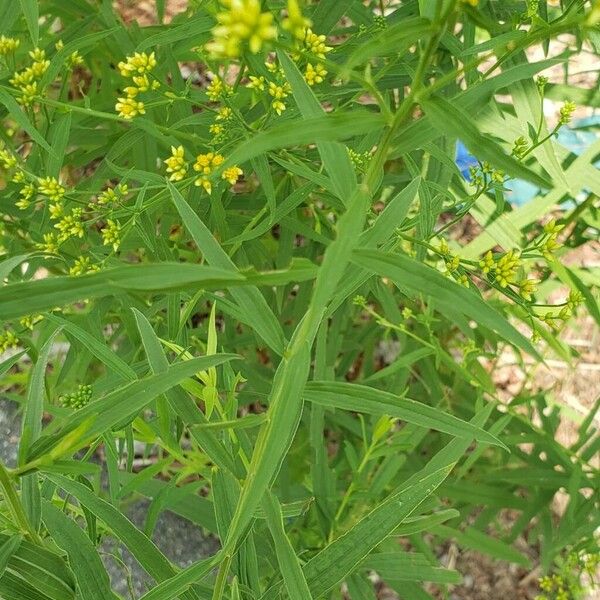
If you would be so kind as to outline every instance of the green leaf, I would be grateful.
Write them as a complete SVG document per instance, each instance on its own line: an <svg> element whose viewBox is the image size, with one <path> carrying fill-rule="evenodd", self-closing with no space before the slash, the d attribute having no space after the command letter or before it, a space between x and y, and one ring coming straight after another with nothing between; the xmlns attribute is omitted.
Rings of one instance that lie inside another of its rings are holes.
<svg viewBox="0 0 600 600"><path fill-rule="evenodd" d="M445 412L437 408L387 392L378 389L352 383L320 381L311 381L306 386L304 392L304 399L325 407L347 410L376 415L385 415L398 418L410 423L440 431L455 436L467 439L474 439L478 441L507 448L501 441L486 431Z"/></svg>
<svg viewBox="0 0 600 600"><path fill-rule="evenodd" d="M19 547L23 539L19 534L13 535L4 540L0 542L0 579L4 573L9 560Z"/></svg>
<svg viewBox="0 0 600 600"><path fill-rule="evenodd" d="M117 600L117 596L111 591L109 577L96 549L85 532L77 524L58 508L48 501L44 500L42 505L43 519L45 525L52 537L53 541L67 553L70 565L75 575L80 596L88 600Z"/></svg>
<svg viewBox="0 0 600 600"><path fill-rule="evenodd" d="M20 0L21 8L25 18L33 46L37 48L39 40L39 5L37 0Z"/></svg>
<svg viewBox="0 0 600 600"><path fill-rule="evenodd" d="M462 579L458 571L432 566L430 562L423 554L404 552L391 552L389 553L372 553L363 563L361 567L376 571L386 582L407 581L417 581L459 585Z"/></svg>
<svg viewBox="0 0 600 600"><path fill-rule="evenodd" d="M81 300L113 295L121 295L128 291L163 292L175 289L196 289L200 286L213 289L244 282L243 276L233 273L200 265L172 263L129 265L78 277L55 277L12 284L0 288L0 312L7 321L26 315L35 314Z"/></svg>
<svg viewBox="0 0 600 600"><path fill-rule="evenodd" d="M127 548L144 569L158 582L166 580L176 575L175 569L168 560L160 551L152 541L140 531L117 509L109 503L100 498L86 486L57 474L50 474L46 477L66 492L74 497L109 527L112 532ZM198 599L196 594L191 594L190 598Z"/></svg>
<svg viewBox="0 0 600 600"><path fill-rule="evenodd" d="M263 496L263 506L268 527L274 542L278 562L288 593L290 600L312 600L311 594L297 557L284 529L281 507L276 497L272 494L268 492Z"/></svg>
<svg viewBox="0 0 600 600"><path fill-rule="evenodd" d="M368 514L359 521L349 530L318 553L306 563L303 570L313 597L321 597L355 571L368 555L400 525L444 480L451 470L451 466L440 469L420 478L412 485L403 487L391 494Z"/></svg>
<svg viewBox="0 0 600 600"><path fill-rule="evenodd" d="M102 342L82 328L63 318L53 314L49 314L44 317L49 321L55 323L65 331L74 337L113 372L118 374L125 380L132 381L137 379L137 374L129 365L114 352L110 348L107 344Z"/></svg>
<svg viewBox="0 0 600 600"><path fill-rule="evenodd" d="M231 354L218 354L211 356L196 358L171 365L166 371L157 373L126 385L76 411L63 428L58 436L49 436L40 439L38 444L32 447L29 459L32 460L60 444L65 433L74 431L76 427L80 426L89 421L89 426L85 428L84 435L80 441L80 447L109 430L116 425L130 421L146 406L155 398L199 371L218 365L239 357ZM69 453L73 452L74 448L68 448Z"/></svg>
<svg viewBox="0 0 600 600"><path fill-rule="evenodd" d="M236 164L240 164L271 150L313 143L348 139L383 128L385 121L381 115L363 110L357 110L350 113L335 113L312 118L289 120L268 130L256 134L250 139L244 142L234 149L225 162L223 168Z"/></svg>
<svg viewBox="0 0 600 600"><path fill-rule="evenodd" d="M46 376L46 369L55 338L59 331L58 328L46 341L39 353L37 361L32 369L27 390L27 398L23 418L21 440L19 444L19 464L23 465L29 449L31 445L40 437L42 430L42 418L44 414L44 397L46 394L46 388L45 384Z"/></svg>

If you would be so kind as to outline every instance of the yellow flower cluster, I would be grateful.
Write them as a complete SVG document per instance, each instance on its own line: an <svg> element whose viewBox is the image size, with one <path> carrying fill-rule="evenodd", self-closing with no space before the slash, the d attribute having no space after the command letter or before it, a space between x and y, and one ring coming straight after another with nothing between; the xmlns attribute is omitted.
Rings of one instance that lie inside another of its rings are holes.
<svg viewBox="0 0 600 600"><path fill-rule="evenodd" d="M231 86L227 84L219 77L215 76L211 81L207 87L206 92L208 97L211 101L215 102L231 94L233 90Z"/></svg>
<svg viewBox="0 0 600 600"><path fill-rule="evenodd" d="M3 168L7 170L14 168L17 164L17 160L16 156L9 151L5 149L0 149L0 163Z"/></svg>
<svg viewBox="0 0 600 600"><path fill-rule="evenodd" d="M70 69L76 66L82 65L84 62L83 58L78 51L75 51L69 55L66 62L68 68ZM59 51L64 48L64 44L62 40L59 40L55 45L56 50Z"/></svg>
<svg viewBox="0 0 600 600"><path fill-rule="evenodd" d="M320 35L315 33L309 28L306 30L303 42L305 49L320 58L325 58L325 54L331 51L333 48L326 45L326 36L322 34Z"/></svg>
<svg viewBox="0 0 600 600"><path fill-rule="evenodd" d="M126 57L126 60L118 62L118 67L120 72L123 77L133 77L137 75L145 75L151 72L156 65L157 64L154 51L149 55L144 52L140 53L136 52L131 56Z"/></svg>
<svg viewBox="0 0 600 600"><path fill-rule="evenodd" d="M566 101L560 109L559 114L559 121L560 125L568 124L571 120L573 112L575 111L577 107L576 104L570 101Z"/></svg>
<svg viewBox="0 0 600 600"><path fill-rule="evenodd" d="M533 301L532 300L532 296L536 293L538 284L541 283L539 279L532 278L522 280L519 284L519 293L522 298L529 302Z"/></svg>
<svg viewBox="0 0 600 600"><path fill-rule="evenodd" d="M499 258L495 259L491 251L488 251L484 257L479 263L480 267L485 274L493 272L496 280L503 289L510 284L514 284L519 269L522 263L519 250L510 250Z"/></svg>
<svg viewBox="0 0 600 600"><path fill-rule="evenodd" d="M196 161L193 166L194 170L201 174L195 181L195 185L203 187L208 194L211 194L212 188L210 177L215 170L222 165L225 159L220 153L209 152L204 154L200 154L196 157ZM221 178L226 181L231 185L235 184L239 177L243 175L243 171L238 166L232 166L222 171Z"/></svg>
<svg viewBox="0 0 600 600"><path fill-rule="evenodd" d="M249 76L249 83L245 86L256 91L265 91L265 76Z"/></svg>
<svg viewBox="0 0 600 600"><path fill-rule="evenodd" d="M171 146L171 156L167 158L164 162L167 166L167 173L169 173L169 180L174 181L179 181L183 179L187 173L188 168L188 164L185 160L184 155L184 149L181 145L178 147Z"/></svg>
<svg viewBox="0 0 600 600"><path fill-rule="evenodd" d="M276 38L277 30L273 23L273 14L269 12L261 12L261 0L221 0L221 5L226 8L217 14L218 25L212 31L214 39L206 45L207 50L215 57L235 58L240 56L246 44L251 52L255 54L260 51L264 43Z"/></svg>
<svg viewBox="0 0 600 600"><path fill-rule="evenodd" d="M290 32L292 36L299 40L304 40L306 30L311 27L312 23L309 19L303 16L297 0L288 0L287 5L287 17L282 21L282 28Z"/></svg>
<svg viewBox="0 0 600 600"><path fill-rule="evenodd" d="M110 205L112 206L123 199L123 198L128 192L128 185L119 183L115 188L109 187L98 195L96 202L100 205Z"/></svg>
<svg viewBox="0 0 600 600"><path fill-rule="evenodd" d="M86 256L80 256L75 260L73 265L69 268L69 275L74 276L78 276L83 275L89 273L96 272L100 270L99 266L91 263L91 259Z"/></svg>
<svg viewBox="0 0 600 600"><path fill-rule="evenodd" d="M19 194L20 198L15 204L19 209L24 210L28 208L31 204L31 200L35 194L36 190L35 186L31 183L27 183L19 189Z"/></svg>
<svg viewBox="0 0 600 600"><path fill-rule="evenodd" d="M39 81L49 67L50 62L46 57L45 51L39 48L36 48L28 53L32 60L32 64L21 71L15 72L10 80L11 85L20 91L20 95L17 101L24 106L30 106L34 101L35 97L39 95L41 91L38 85Z"/></svg>
<svg viewBox="0 0 600 600"><path fill-rule="evenodd" d="M154 51L150 54L136 52L131 56L126 57L126 60L118 63L118 67L122 77L131 78L133 84L124 88L125 97L119 97L115 107L120 117L127 119L131 119L140 114L145 114L145 107L144 102L136 99L139 93L157 89L160 85L158 81L150 79L149 75L152 70L157 64Z"/></svg>
<svg viewBox="0 0 600 600"><path fill-rule="evenodd" d="M13 52L18 48L20 44L20 40L16 38L7 37L1 34L0 39L0 55L5 55L11 52Z"/></svg>
<svg viewBox="0 0 600 600"><path fill-rule="evenodd" d="M317 63L314 67L311 63L308 63L305 72L304 77L309 86L314 86L315 84L319 84L324 81L324 77L327 75L327 71L321 63Z"/></svg>
<svg viewBox="0 0 600 600"><path fill-rule="evenodd" d="M553 217L544 227L544 236L542 239L541 249L542 253L547 260L552 260L555 252L562 247L562 243L558 242L558 237L565 225L558 225Z"/></svg>
<svg viewBox="0 0 600 600"><path fill-rule="evenodd" d="M0 332L0 354L12 348L16 348L18 344L18 338L12 330L8 329Z"/></svg>
<svg viewBox="0 0 600 600"><path fill-rule="evenodd" d="M111 219L107 219L106 224L101 231L102 240L104 245L111 245L115 252L119 249L121 242L121 227L119 222Z"/></svg>
<svg viewBox="0 0 600 600"><path fill-rule="evenodd" d="M269 94L273 99L271 105L275 111L279 116L286 109L286 105L283 101L291 92L291 86L286 82L280 85L274 82L269 82L268 90Z"/></svg>
<svg viewBox="0 0 600 600"><path fill-rule="evenodd" d="M82 220L83 216L83 209L79 207L72 209L70 214L65 215L53 226L60 231L57 237L59 243L61 243L72 237L83 238L85 231Z"/></svg>
<svg viewBox="0 0 600 600"><path fill-rule="evenodd" d="M65 192L65 189L55 177L48 176L39 180L38 185L38 189L40 193L55 202L60 202L64 196Z"/></svg>
<svg viewBox="0 0 600 600"><path fill-rule="evenodd" d="M46 253L51 254L58 254L59 244L57 237L54 233L44 233L43 236L43 242L36 243L36 247L40 250Z"/></svg>
<svg viewBox="0 0 600 600"><path fill-rule="evenodd" d="M118 112L119 116L125 119L131 119L140 114L145 114L145 104L141 101L136 101L135 98L127 98L119 97L114 109Z"/></svg>

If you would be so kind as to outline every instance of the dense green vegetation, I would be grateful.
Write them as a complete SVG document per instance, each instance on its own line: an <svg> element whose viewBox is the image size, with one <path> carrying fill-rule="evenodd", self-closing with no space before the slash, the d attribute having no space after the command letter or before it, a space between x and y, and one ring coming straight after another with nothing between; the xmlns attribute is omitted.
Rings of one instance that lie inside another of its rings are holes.
<svg viewBox="0 0 600 600"><path fill-rule="evenodd" d="M599 324L598 270L562 260L571 251L598 240L599 140L577 156L555 139L572 124L578 109L598 107L598 74L590 73L588 85L570 83L572 61L600 50L600 4L588 1L328 0L194 0L172 19L164 0L155 0L155 25L125 24L110 0L0 0L0 41L0 308L1 394L19 406L23 421L16 464L0 464L0 598L7 600L115 600L100 543L117 538L153 579L142 600L375 598L382 582L405 600L447 597L462 575L438 558L449 542L540 573L542 598L580 598L595 567L599 519L597 406L577 415L534 381L534 364L553 358L569 363L578 356L561 333L586 312ZM221 543L217 553L179 569L151 539L161 512L173 511ZM137 529L126 516L126 506L142 497L151 499L144 526ZM497 372L509 363L523 375L518 391L499 390ZM517 179L536 186L532 201L517 207L507 200ZM473 155L469 173L454 163L458 139ZM556 432L565 419L578 431L574 441L563 442ZM533 550L531 557L513 543L519 538ZM543 109L555 101L555 118Z"/></svg>

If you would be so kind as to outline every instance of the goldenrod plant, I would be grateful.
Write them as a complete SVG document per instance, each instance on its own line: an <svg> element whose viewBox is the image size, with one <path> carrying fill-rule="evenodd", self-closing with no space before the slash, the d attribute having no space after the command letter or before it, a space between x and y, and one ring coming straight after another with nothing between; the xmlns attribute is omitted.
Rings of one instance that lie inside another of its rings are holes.
<svg viewBox="0 0 600 600"><path fill-rule="evenodd" d="M0 395L18 408L21 427L16 461L0 461L0 599L5 600L200 600L374 600L380 592L407 600L448 597L463 574L440 559L449 543L530 573L540 598L579 598L595 578L599 517L598 404L569 406L535 374L558 363L569 369L579 358L565 331L600 324L597 263L572 259L579 252L597 252L600 195L598 121L589 118L598 107L598 72L571 74L578 57L598 58L600 7L597 1L433 0L190 0L173 15L171 3L155 0L153 24L122 19L135 3L106 0L0 0ZM175 563L153 529L165 510L179 514L188 528L216 541L214 554ZM106 542L125 547L149 577L121 597L107 571ZM128 518L128 506L144 498L150 502L145 525L138 527ZM500 389L498 373L507 364L519 375L519 388ZM571 148L560 137L575 130L586 133L586 147ZM467 153L468 165L457 165L457 143ZM519 204L517 189L534 190Z"/></svg>

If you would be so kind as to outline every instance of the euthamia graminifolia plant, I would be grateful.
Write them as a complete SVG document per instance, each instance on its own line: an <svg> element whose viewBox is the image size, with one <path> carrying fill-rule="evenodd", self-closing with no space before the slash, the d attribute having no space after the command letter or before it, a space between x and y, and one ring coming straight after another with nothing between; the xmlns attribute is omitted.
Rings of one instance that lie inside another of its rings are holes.
<svg viewBox="0 0 600 600"><path fill-rule="evenodd" d="M567 362L577 356L560 334L584 308L598 323L597 272L562 261L567 252L597 238L597 142L577 158L555 141L572 123L578 107L595 106L594 89L553 83L548 70L561 64L567 83L574 52L597 52L599 6L583 1L555 8L539 2L280 2L196 0L167 23L164 2L156 1L156 25L125 24L109 1L51 1L0 4L0 86L3 198L0 306L3 390L21 409L22 425L17 461L0 465L0 598L118 598L104 567L105 539L117 539L148 573L143 600L179 598L248 599L374 598L373 574L403 598L428 598L423 581L443 588L460 582L458 571L440 567L436 554L448 541L532 569L531 559L512 545L517 538L540 550L543 594L577 588L567 573L592 560L598 521L596 408L574 419L578 439L563 445L555 437L564 414L552 395L533 388L534 364L551 356ZM220 551L179 569L152 540L157 518L168 509L220 541ZM522 373L522 386L507 396L496 384L499 366L509 361ZM512 208L506 197L518 178L540 190L528 205ZM151 500L144 525L138 529L126 516L126 506L142 496ZM474 159L465 176L454 163L457 139L466 145ZM558 519L551 502L558 492L567 499ZM556 56L552 40L569 35L565 52ZM115 549L115 559L130 580L126 563ZM543 108L556 101L555 118Z"/></svg>

